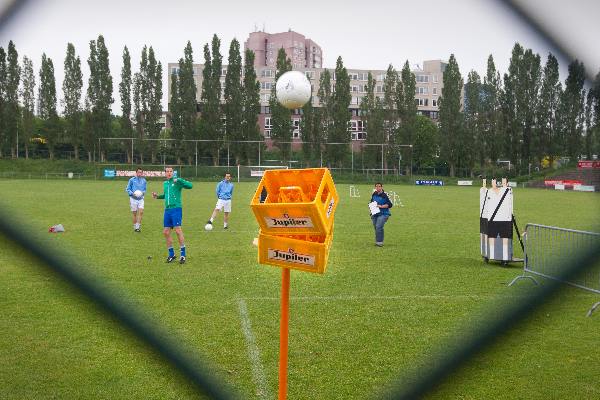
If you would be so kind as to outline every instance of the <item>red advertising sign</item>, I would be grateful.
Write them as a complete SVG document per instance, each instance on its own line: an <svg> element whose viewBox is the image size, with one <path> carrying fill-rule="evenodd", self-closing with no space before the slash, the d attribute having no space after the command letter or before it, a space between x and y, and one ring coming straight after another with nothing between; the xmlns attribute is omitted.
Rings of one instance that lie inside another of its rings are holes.
<svg viewBox="0 0 600 400"><path fill-rule="evenodd" d="M578 168L581 169L600 169L600 161L578 161Z"/></svg>
<svg viewBox="0 0 600 400"><path fill-rule="evenodd" d="M577 180L573 180L567 179L563 180L557 179L559 180L545 180L544 182L546 186L553 186L557 184L562 185L568 186L581 185L583 181Z"/></svg>

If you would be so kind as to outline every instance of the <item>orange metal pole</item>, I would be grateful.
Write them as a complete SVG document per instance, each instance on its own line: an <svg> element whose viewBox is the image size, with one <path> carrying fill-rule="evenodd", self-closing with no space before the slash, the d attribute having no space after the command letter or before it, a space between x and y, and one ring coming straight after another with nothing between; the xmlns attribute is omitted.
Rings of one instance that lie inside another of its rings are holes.
<svg viewBox="0 0 600 400"><path fill-rule="evenodd" d="M289 299L290 277L290 268L282 268L282 279L281 302L280 338L279 370L279 387L278 400L285 400L287 396L287 377L288 355L289 311Z"/></svg>

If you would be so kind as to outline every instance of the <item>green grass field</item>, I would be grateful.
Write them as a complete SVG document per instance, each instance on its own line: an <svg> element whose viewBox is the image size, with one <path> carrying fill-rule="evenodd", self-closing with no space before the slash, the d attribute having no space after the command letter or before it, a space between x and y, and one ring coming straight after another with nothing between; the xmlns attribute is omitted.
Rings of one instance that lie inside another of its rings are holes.
<svg viewBox="0 0 600 400"><path fill-rule="evenodd" d="M376 248L366 205L371 186L359 185L361 198L350 198L348 185L338 185L341 201L335 216L336 231L325 275L291 271L289 399L363 399L381 395L392 380L410 381L409 369L429 364L429 357L452 348L452 340L480 327L502 307L536 288L529 280L507 288L507 284L521 272L521 265L483 264L479 252L478 187L424 187L385 185L385 191L397 191L405 207L395 207L385 229L385 248ZM215 202L214 182L195 182L193 190L184 192L184 227L189 260L184 266L163 263L166 253L162 232L162 202L147 198L141 234L133 233L124 182L0 180L0 206L11 210L43 242L70 253L82 263L80 268L95 277L120 300L136 305L171 334L172 338L199 352L215 372L248 399L276 399L279 333L280 269L257 264L253 241L258 229L249 205L256 183L236 184L230 230L224 231L219 218L212 233L202 230ZM85 298L0 235L0 399L175 399L199 397L192 386L151 350ZM569 287L452 377L431 398L448 399L600 399L599 314L584 316L599 295ZM597 231L600 202L598 194L515 189L515 214L522 230L527 222ZM65 234L46 234L48 227L61 222L67 229ZM158 191L162 183L152 180L148 191ZM252 359L249 349L259 356Z"/></svg>

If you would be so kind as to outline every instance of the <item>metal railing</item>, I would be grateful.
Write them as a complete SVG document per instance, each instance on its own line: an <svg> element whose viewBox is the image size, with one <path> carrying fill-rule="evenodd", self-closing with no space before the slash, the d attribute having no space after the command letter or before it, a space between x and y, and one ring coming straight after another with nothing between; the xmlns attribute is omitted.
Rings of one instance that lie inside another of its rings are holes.
<svg viewBox="0 0 600 400"><path fill-rule="evenodd" d="M600 265L590 268L583 274L574 276L568 280L562 280L560 276L566 265L579 255L588 252L595 247L600 246L600 233L569 229L530 223L526 225L524 236L525 248L525 258L523 274L513 279L509 286L521 279L531 279L537 286L538 282L532 275L540 276L549 279L556 280L589 291L600 294ZM588 312L588 317L599 306L600 302L596 302Z"/></svg>

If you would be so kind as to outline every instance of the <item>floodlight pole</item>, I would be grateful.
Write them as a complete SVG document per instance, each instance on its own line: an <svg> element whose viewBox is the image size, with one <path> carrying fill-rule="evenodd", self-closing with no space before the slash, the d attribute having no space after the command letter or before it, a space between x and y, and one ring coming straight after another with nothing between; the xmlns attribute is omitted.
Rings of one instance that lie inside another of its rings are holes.
<svg viewBox="0 0 600 400"><path fill-rule="evenodd" d="M290 277L290 268L283 268L282 271L281 307L280 336L279 372L279 385L278 400L285 400L287 396L287 378L288 356L289 318L289 299Z"/></svg>

